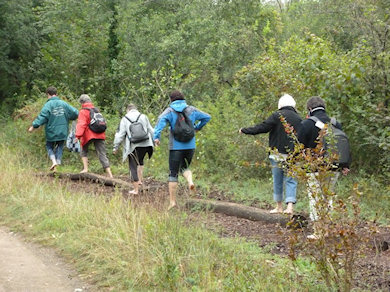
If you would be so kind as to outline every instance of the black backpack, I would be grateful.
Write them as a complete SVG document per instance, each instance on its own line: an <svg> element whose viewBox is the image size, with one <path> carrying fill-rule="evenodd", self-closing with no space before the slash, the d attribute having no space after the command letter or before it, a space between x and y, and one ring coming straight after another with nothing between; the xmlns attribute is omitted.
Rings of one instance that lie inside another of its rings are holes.
<svg viewBox="0 0 390 292"><path fill-rule="evenodd" d="M194 126L192 122L185 112L186 107L183 111L184 112L180 112L174 111L178 114L175 125L172 131L172 132L174 139L180 142L189 142L195 135L195 131Z"/></svg>
<svg viewBox="0 0 390 292"><path fill-rule="evenodd" d="M141 115L140 113L136 120L135 122L131 121L126 115L125 118L131 123L129 127L129 131L131 135L130 140L130 142L135 143L137 143L145 141L149 139L149 136L147 131L145 131L144 127L141 122L138 121Z"/></svg>
<svg viewBox="0 0 390 292"><path fill-rule="evenodd" d="M98 133L102 133L106 131L107 125L106 121L103 116L97 108L83 108L89 110L90 114L90 120L89 127L93 132Z"/></svg>
<svg viewBox="0 0 390 292"><path fill-rule="evenodd" d="M328 152L331 151L338 157L336 161L332 161L336 164L345 165L345 164L349 165L351 161L351 156L349 140L345 132L335 126L337 123L335 118L331 118L328 129L331 129L323 136L324 140L322 141L324 149ZM309 119L313 120L316 123L321 120L314 116L311 116ZM332 139L334 141L332 144Z"/></svg>

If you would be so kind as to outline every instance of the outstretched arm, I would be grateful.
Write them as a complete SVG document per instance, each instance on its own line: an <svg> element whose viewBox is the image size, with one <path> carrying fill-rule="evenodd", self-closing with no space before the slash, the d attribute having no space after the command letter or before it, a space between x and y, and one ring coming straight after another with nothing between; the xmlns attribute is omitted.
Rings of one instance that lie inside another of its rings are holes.
<svg viewBox="0 0 390 292"><path fill-rule="evenodd" d="M275 125L276 125L276 118L273 114L263 122L254 126L250 127L242 128L238 131L241 133L243 133L249 135L254 135L262 133L266 133L270 132ZM279 121L279 120L277 121L278 123Z"/></svg>
<svg viewBox="0 0 390 292"><path fill-rule="evenodd" d="M160 140L161 133L162 131L169 122L169 118L168 117L170 113L165 113L165 112L159 116L157 123L154 129L154 130L153 140Z"/></svg>
<svg viewBox="0 0 390 292"><path fill-rule="evenodd" d="M84 134L85 130L88 126L88 119L89 113L88 111L88 116L86 115L81 112L86 110L81 110L79 114L77 123L76 128L76 132L75 134L76 138L80 139Z"/></svg>

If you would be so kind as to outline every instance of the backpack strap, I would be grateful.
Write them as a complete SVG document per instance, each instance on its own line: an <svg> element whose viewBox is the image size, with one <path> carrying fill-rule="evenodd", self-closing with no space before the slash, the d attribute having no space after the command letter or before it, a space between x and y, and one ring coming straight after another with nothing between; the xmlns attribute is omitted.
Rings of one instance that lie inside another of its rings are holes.
<svg viewBox="0 0 390 292"><path fill-rule="evenodd" d="M128 118L127 116L123 116L131 123L139 122L138 121L139 119L142 114L140 113L137 118L136 121L131 121L130 118Z"/></svg>
<svg viewBox="0 0 390 292"><path fill-rule="evenodd" d="M94 108L83 108L80 110L87 110L91 113L89 114L94 113L99 113L100 112L97 108L93 107Z"/></svg>
<svg viewBox="0 0 390 292"><path fill-rule="evenodd" d="M142 114L140 113L135 122L138 122L139 119Z"/></svg>
<svg viewBox="0 0 390 292"><path fill-rule="evenodd" d="M183 112L176 111L176 110L172 108L172 109L178 116L180 113L183 114L186 118L187 116L187 114L185 112L188 107L187 105L182 111Z"/></svg>
<svg viewBox="0 0 390 292"><path fill-rule="evenodd" d="M320 128L318 129L322 130L324 126L323 126L325 123L321 121L318 117L312 116L311 116L307 119L309 119L313 121L314 121L314 123L315 127ZM318 123L320 124L317 124Z"/></svg>
<svg viewBox="0 0 390 292"><path fill-rule="evenodd" d="M336 126L337 125L337 121L335 117L331 117L330 122L333 126ZM320 118L314 116L310 116L309 119L313 120L315 123L319 121L323 122L319 119Z"/></svg>
<svg viewBox="0 0 390 292"><path fill-rule="evenodd" d="M123 116L131 123L133 123L133 121L131 121L127 116Z"/></svg>

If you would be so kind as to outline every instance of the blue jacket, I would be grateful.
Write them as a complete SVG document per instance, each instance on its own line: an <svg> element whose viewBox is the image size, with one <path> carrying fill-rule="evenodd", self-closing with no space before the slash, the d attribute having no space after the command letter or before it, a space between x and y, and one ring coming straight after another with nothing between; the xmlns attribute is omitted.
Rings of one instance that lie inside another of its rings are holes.
<svg viewBox="0 0 390 292"><path fill-rule="evenodd" d="M185 112L193 123L196 131L201 129L209 122L211 118L209 114L203 112L192 106L188 106L185 100L177 100L172 102L169 107L165 109L163 113L159 117L157 123L154 130L154 139L160 139L161 132L169 122L170 127L169 146L169 150L178 150L195 149L195 137L188 142L180 142L175 140L173 136L172 131L176 123L177 115L175 111L179 112L183 112L185 108Z"/></svg>

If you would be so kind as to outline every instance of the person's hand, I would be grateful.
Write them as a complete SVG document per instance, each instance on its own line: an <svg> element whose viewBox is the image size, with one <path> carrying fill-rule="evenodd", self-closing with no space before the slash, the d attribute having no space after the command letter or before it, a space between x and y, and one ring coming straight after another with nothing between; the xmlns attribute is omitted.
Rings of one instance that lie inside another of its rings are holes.
<svg viewBox="0 0 390 292"><path fill-rule="evenodd" d="M77 143L79 139L76 137L75 137L73 141L73 143Z"/></svg>
<svg viewBox="0 0 390 292"><path fill-rule="evenodd" d="M159 146L160 144L160 140L159 139L155 139L154 142L156 146Z"/></svg>
<svg viewBox="0 0 390 292"><path fill-rule="evenodd" d="M34 131L34 127L32 126L30 126L28 130L29 133L30 131L30 133Z"/></svg>
<svg viewBox="0 0 390 292"><path fill-rule="evenodd" d="M238 132L240 133L238 134L242 134L242 128L240 128Z"/></svg>
<svg viewBox="0 0 390 292"><path fill-rule="evenodd" d="M348 175L348 174L350 171L350 169L348 168L344 168L342 169L342 173L344 176Z"/></svg>
<svg viewBox="0 0 390 292"><path fill-rule="evenodd" d="M117 149L113 149L113 155L116 155L118 151Z"/></svg>

